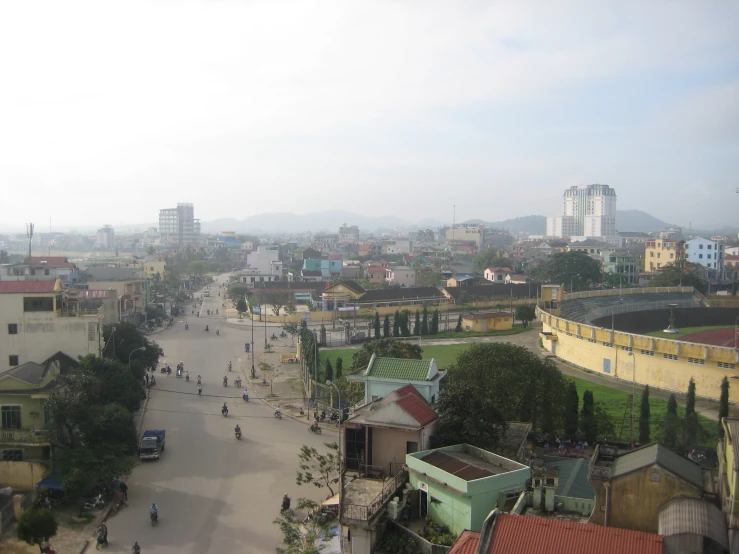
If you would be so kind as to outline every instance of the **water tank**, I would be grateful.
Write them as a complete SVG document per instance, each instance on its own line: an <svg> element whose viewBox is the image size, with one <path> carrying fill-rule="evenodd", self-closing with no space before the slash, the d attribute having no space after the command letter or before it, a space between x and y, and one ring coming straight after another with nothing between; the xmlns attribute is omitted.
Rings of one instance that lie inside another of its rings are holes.
<svg viewBox="0 0 739 554"><path fill-rule="evenodd" d="M388 503L388 515L391 520L397 520L398 516L399 508L399 497L395 497Z"/></svg>

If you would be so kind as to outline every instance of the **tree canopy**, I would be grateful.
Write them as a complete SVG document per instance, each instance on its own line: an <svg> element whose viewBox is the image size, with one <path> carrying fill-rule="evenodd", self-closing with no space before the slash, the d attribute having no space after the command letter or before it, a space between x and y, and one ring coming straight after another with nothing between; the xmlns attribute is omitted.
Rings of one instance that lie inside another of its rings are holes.
<svg viewBox="0 0 739 554"><path fill-rule="evenodd" d="M39 545L44 542L49 540L52 536L56 535L57 529L57 523L52 513L47 509L32 509L22 514L17 525L17 535L20 540L32 545Z"/></svg>
<svg viewBox="0 0 739 554"><path fill-rule="evenodd" d="M475 269L477 273L482 273L489 267L500 267L513 269L513 265L510 259L504 256L501 256L499 250L489 248L482 251L479 255L474 258Z"/></svg>
<svg viewBox="0 0 739 554"><path fill-rule="evenodd" d="M352 371L367 367L373 354L377 354L378 357L385 357L415 359L422 359L422 349L417 344L413 344L388 338L386 339L374 340L363 345L353 356L350 370Z"/></svg>
<svg viewBox="0 0 739 554"><path fill-rule="evenodd" d="M525 304L520 304L515 307L515 318L521 321L531 322L535 318L535 310L534 306Z"/></svg>
<svg viewBox="0 0 739 554"><path fill-rule="evenodd" d="M103 338L105 343L104 352L105 357L115 359L125 364L129 364L129 355L133 372L141 381L145 369L154 370L163 352L157 343L148 339L134 324L126 322L119 322L114 324L106 324L103 328ZM109 340L115 328L114 341ZM145 350L137 350L143 346Z"/></svg>
<svg viewBox="0 0 739 554"><path fill-rule="evenodd" d="M562 284L569 288L571 284L576 291L601 282L601 268L599 262L592 258L584 252L578 251L571 251L553 255L549 260L537 268L536 276L540 281Z"/></svg>
<svg viewBox="0 0 739 554"><path fill-rule="evenodd" d="M650 282L650 286L660 287L681 286L691 286L701 293L706 293L706 283L701 279L691 272L680 266L670 264L661 268Z"/></svg>
<svg viewBox="0 0 739 554"><path fill-rule="evenodd" d="M450 369L439 399L440 418L437 424L434 440L437 446L465 441L480 447L493 447L504 421L529 421L537 431L552 432L562 428L563 422L566 381L556 367L550 360L543 360L526 348L508 343L476 344L459 355L455 364Z"/></svg>

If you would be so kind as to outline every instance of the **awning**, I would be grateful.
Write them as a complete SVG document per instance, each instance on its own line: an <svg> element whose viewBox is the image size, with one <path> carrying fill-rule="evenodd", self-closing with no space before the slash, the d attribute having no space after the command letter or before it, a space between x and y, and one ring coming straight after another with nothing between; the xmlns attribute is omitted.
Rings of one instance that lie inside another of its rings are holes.
<svg viewBox="0 0 739 554"><path fill-rule="evenodd" d="M339 495L338 493L326 500L321 503L321 506L335 505L339 505L340 503Z"/></svg>
<svg viewBox="0 0 739 554"><path fill-rule="evenodd" d="M50 488L48 489L62 490L62 486L59 480L53 477L47 477L37 483L37 487Z"/></svg>

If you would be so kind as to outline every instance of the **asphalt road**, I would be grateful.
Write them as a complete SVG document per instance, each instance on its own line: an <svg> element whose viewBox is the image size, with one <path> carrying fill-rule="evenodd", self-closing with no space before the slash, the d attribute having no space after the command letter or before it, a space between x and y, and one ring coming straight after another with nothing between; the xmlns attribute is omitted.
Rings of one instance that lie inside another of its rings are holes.
<svg viewBox="0 0 739 554"><path fill-rule="evenodd" d="M174 368L181 359L191 376L191 382L157 373L157 386L152 389L142 428L166 430L166 448L160 460L139 463L129 479L129 505L108 521L110 552L128 552L137 539L144 553L272 553L281 540L279 528L271 522L278 514L282 495L287 492L294 501L301 496L321 500L329 494L327 490L295 483L299 449L303 443L321 449L323 442L336 441L336 433L326 428L323 437L310 434L306 424L288 418L276 420L270 407L253 398L248 404L241 399L241 391L231 385L239 365L238 360L244 357L244 342L251 340L251 332L223 326L223 315L199 318L189 315L175 319L175 325L153 337L165 351L164 359ZM203 311L222 309L217 287L211 286L213 297L204 299ZM160 519L156 528L149 524L148 509L152 502L158 503ZM195 381L198 372L203 378L203 395L198 397ZM243 439L237 442L233 429L237 422L242 427ZM263 344L263 331L255 330L255 344ZM228 403L229 415L225 419L220 413L224 401ZM229 374L229 388L223 388L222 379ZM233 373L227 374L228 360L234 363ZM185 319L189 324L189 331L184 328ZM208 323L210 332L203 331Z"/></svg>

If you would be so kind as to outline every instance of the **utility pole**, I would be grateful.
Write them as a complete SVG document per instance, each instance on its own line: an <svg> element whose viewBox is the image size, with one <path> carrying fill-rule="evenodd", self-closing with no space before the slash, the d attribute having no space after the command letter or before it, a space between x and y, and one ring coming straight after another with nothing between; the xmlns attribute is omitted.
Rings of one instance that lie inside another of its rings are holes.
<svg viewBox="0 0 739 554"><path fill-rule="evenodd" d="M34 234L34 224L32 223L28 223L27 226L27 236L29 241L28 246L28 263L31 263L32 245L32 238Z"/></svg>

